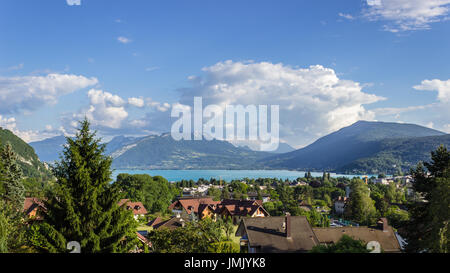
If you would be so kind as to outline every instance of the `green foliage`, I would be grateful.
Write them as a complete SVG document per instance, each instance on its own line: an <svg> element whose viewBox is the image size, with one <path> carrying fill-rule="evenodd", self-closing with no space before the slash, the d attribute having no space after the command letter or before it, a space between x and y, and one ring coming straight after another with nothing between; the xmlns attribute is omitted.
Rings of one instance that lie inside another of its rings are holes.
<svg viewBox="0 0 450 273"><path fill-rule="evenodd" d="M329 227L330 225L330 221L328 217L318 212L314 209L310 211L304 211L299 215L303 215L307 217L308 221L312 227Z"/></svg>
<svg viewBox="0 0 450 273"><path fill-rule="evenodd" d="M413 188L424 200L416 200L407 207L410 214L410 219L405 226L405 237L408 243L406 250L410 252L433 252L448 253L450 247L449 242L450 232L448 228L448 224L450 217L450 153L444 146L440 146L436 151L431 152L431 162L419 165L412 172L414 179ZM425 166L431 174L427 176Z"/></svg>
<svg viewBox="0 0 450 273"><path fill-rule="evenodd" d="M14 151L10 143L6 143L5 147L0 147L0 160L2 163L2 168L0 171L0 179L2 182L4 189L4 193L3 197L12 205L15 210L19 212L22 210L25 198L25 190L24 186L22 182L22 172L17 162L17 156Z"/></svg>
<svg viewBox="0 0 450 273"><path fill-rule="evenodd" d="M368 186L360 179L353 179L350 186L352 191L350 194L350 199L345 209L345 214L348 218L353 220L363 225L370 225L374 224L377 217L377 214L375 206L375 202L370 198L370 194Z"/></svg>
<svg viewBox="0 0 450 273"><path fill-rule="evenodd" d="M6 202L0 198L0 253L26 252L26 226L24 221L23 214L17 212L17 208L13 206L10 202Z"/></svg>
<svg viewBox="0 0 450 273"><path fill-rule="evenodd" d="M224 233L224 223L221 221L214 221L208 218L205 219L200 221L187 221L184 227L181 227L174 229L161 228L150 232L148 236L153 246L153 251L157 253L232 253L240 248L237 246L223 235L226 231Z"/></svg>
<svg viewBox="0 0 450 273"><path fill-rule="evenodd" d="M220 241L222 242L212 243L211 244L208 250L209 253L239 253L240 251L240 246L237 244L231 241Z"/></svg>
<svg viewBox="0 0 450 273"><path fill-rule="evenodd" d="M137 201L142 202L149 213L162 212L164 213L172 202L179 192L175 186L171 184L164 178L160 176L152 176L145 174L136 174L132 175L128 174L118 174L117 180L114 184L114 187L123 192L125 197L130 199L133 201Z"/></svg>
<svg viewBox="0 0 450 273"><path fill-rule="evenodd" d="M222 191L220 189L212 187L211 186L208 190L208 196L211 196L212 197L214 201L220 201L221 199Z"/></svg>
<svg viewBox="0 0 450 273"><path fill-rule="evenodd" d="M44 216L44 222L35 229L31 237L36 243L35 247L41 251L52 252L67 252L66 245L70 240L80 242L82 253L111 252L127 252L134 248L137 244L136 230L137 224L132 215L131 211L117 205L122 196L116 187L110 187L111 175L111 158L102 155L106 146L100 144L100 139L95 139L95 133L90 133L89 123L86 119L80 123L81 127L74 139L67 138L68 145L64 149L61 161L57 162L53 171L57 181L53 192L49 193L48 199L45 203L47 210Z"/></svg>
<svg viewBox="0 0 450 273"><path fill-rule="evenodd" d="M395 228L400 228L406 224L409 219L409 215L407 211L403 210L402 210L396 206L391 206L387 211L385 215L388 220L389 224Z"/></svg>
<svg viewBox="0 0 450 273"><path fill-rule="evenodd" d="M334 244L328 246L326 245L320 245L314 246L312 250L309 252L314 253L369 253L370 251L366 249L366 244L364 241L360 240L356 240L351 237L347 235L343 235L339 241Z"/></svg>

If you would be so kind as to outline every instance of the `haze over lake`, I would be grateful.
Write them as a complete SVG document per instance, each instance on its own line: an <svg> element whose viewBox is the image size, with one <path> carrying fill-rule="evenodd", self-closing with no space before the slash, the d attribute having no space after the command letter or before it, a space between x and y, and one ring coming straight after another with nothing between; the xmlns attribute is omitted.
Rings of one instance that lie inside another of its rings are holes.
<svg viewBox="0 0 450 273"><path fill-rule="evenodd" d="M305 177L305 171L272 170L115 170L112 177L115 180L118 174L122 173L135 174L148 174L151 176L161 176L172 182L172 181L191 180L197 181L198 179L203 178L207 180L214 178L218 180L222 179L224 181L229 182L236 179L241 179L248 178L252 179L263 178L273 178L294 180L300 177ZM357 177L361 177L366 175L348 175L331 173L331 177L346 177L350 178ZM321 172L311 172L312 177L320 177L324 174Z"/></svg>

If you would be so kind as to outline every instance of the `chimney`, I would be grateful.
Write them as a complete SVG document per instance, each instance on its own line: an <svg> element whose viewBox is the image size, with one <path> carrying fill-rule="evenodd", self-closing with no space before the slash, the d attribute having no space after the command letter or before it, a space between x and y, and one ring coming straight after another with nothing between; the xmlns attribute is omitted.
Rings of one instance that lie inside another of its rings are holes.
<svg viewBox="0 0 450 273"><path fill-rule="evenodd" d="M291 238L291 216L289 212L287 212L285 216L285 230L286 236L287 238Z"/></svg>
<svg viewBox="0 0 450 273"><path fill-rule="evenodd" d="M386 218L380 218L377 223L378 228L382 230L384 231L382 232L387 232L388 230L388 222Z"/></svg>

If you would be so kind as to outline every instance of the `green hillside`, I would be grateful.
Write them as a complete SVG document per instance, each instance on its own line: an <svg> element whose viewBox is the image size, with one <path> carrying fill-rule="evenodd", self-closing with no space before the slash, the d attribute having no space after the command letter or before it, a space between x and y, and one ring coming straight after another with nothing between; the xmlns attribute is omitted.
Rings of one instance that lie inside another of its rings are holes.
<svg viewBox="0 0 450 273"><path fill-rule="evenodd" d="M379 142L379 147L380 151L369 157L360 159L337 169L338 172L349 173L388 173L393 174L399 169L406 173L409 169L417 165L419 161L430 161L430 151L436 150L440 145L444 145L448 148L450 148L450 135L444 135L442 136L437 136L414 138L386 139Z"/></svg>
<svg viewBox="0 0 450 273"><path fill-rule="evenodd" d="M18 160L23 172L25 177L46 177L50 176L50 172L45 166L39 159L35 152L33 148L25 142L10 131L6 129L0 128L0 144L4 145L9 142L18 156Z"/></svg>

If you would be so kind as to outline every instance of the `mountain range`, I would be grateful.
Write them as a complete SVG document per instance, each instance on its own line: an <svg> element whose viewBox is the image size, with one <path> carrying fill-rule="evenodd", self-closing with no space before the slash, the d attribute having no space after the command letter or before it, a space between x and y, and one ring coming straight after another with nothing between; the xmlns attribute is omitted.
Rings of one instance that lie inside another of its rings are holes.
<svg viewBox="0 0 450 273"><path fill-rule="evenodd" d="M360 121L323 137L303 148L292 151L293 147L280 145L278 153L284 149L289 152L278 154L266 152L253 151L247 147L238 147L228 142L219 140L175 141L169 133L142 137L133 137L117 136L107 143L106 154L113 157L113 168L118 169L280 169L322 171L327 171L341 173L393 173L399 170L406 171L413 167L420 161L428 161L430 157L430 152L442 144L450 146L450 135L436 130L413 124ZM42 160L50 162L57 159L65 142L65 137L60 136L30 144Z"/></svg>
<svg viewBox="0 0 450 273"><path fill-rule="evenodd" d="M435 149L441 144L450 145L450 137L444 133L436 130L413 124L359 121L352 125L325 136L304 148L291 152L263 159L263 165L277 169L292 169L318 171L330 171L342 173L392 173L398 170L407 171L420 161L429 160L431 150Z"/></svg>

